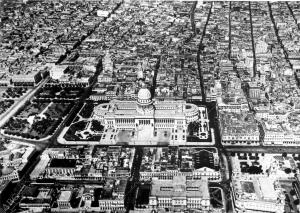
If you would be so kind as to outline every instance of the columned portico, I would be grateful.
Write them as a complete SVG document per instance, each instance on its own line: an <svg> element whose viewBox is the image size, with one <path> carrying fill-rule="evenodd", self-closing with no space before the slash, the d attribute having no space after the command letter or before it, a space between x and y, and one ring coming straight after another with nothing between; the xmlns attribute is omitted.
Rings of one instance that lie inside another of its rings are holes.
<svg viewBox="0 0 300 213"><path fill-rule="evenodd" d="M178 144L178 145L186 143L188 130L187 132L188 123L195 122L200 123L199 134L203 140L208 138L208 133L210 130L206 107L199 107L193 104L187 103L184 101L160 101L152 100L150 90L143 88L138 92L137 101L127 101L113 100L109 103L98 105L95 109L93 117L98 120L104 125L105 131L112 132L113 136L106 137L104 133L103 137L107 140L126 141L138 143L140 142L149 144L156 143L167 143Z"/></svg>

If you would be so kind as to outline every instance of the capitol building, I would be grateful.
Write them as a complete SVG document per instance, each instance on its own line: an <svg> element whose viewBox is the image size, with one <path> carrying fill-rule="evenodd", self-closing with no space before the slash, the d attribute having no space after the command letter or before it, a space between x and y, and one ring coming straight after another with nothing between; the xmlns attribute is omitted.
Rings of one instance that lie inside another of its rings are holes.
<svg viewBox="0 0 300 213"><path fill-rule="evenodd" d="M178 101L162 101L152 100L150 91L146 88L141 88L138 93L137 100L135 101L129 101L113 100L108 103L101 104L95 107L93 115L93 119L99 120L104 127L104 133L102 136L101 141L106 142L110 141L115 142L140 143L150 143L170 142L174 144L183 144L187 142L188 127L189 123L197 121L199 124L199 129L197 136L201 139L208 139L210 129L209 126L209 121L206 107L188 103L182 100Z"/></svg>

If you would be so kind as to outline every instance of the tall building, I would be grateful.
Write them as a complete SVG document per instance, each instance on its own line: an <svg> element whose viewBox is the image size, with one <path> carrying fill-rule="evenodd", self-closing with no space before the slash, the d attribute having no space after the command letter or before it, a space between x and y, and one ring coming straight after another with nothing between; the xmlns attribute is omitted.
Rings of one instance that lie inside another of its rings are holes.
<svg viewBox="0 0 300 213"><path fill-rule="evenodd" d="M209 121L206 108L202 106L201 107L182 101L156 101L151 99L151 94L149 90L143 87L138 93L137 101L127 101L113 100L109 103L101 104L95 107L93 117L101 122L105 128L104 132L111 130L118 132L115 138L123 141L127 138L128 140L141 141L174 141L176 143L186 142L188 125L192 122L199 122L199 137L203 139L207 139L209 135ZM105 133L101 139L107 139ZM128 136L129 133L132 136Z"/></svg>

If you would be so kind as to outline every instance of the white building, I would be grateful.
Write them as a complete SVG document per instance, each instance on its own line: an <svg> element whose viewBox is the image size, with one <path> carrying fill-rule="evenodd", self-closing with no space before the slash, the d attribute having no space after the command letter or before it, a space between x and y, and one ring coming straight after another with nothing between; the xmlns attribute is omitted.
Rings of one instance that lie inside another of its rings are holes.
<svg viewBox="0 0 300 213"><path fill-rule="evenodd" d="M107 17L109 15L109 11L97 10L97 16L102 17Z"/></svg>
<svg viewBox="0 0 300 213"><path fill-rule="evenodd" d="M113 63L110 53L106 53L106 54L103 59L102 61L103 65L103 73L112 73L114 69L113 64Z"/></svg>
<svg viewBox="0 0 300 213"><path fill-rule="evenodd" d="M181 149L177 152L173 151L171 155L169 153L168 156L176 156L177 160L170 162L170 157L165 158L167 152L162 152L162 148L149 149L149 153L153 152L153 156L145 155L142 161L142 165L140 169L140 179L145 180L150 180L155 177L161 179L172 179L176 176L185 176L189 178L196 179L201 179L206 178L210 181L221 181L221 175L219 169L219 156L217 150L215 151L204 149L199 148L195 149L191 147ZM182 156L179 161L178 156ZM181 167L176 166L181 164Z"/></svg>
<svg viewBox="0 0 300 213"><path fill-rule="evenodd" d="M248 104L245 98L243 97L236 98L233 102L231 102L225 103L222 99L221 97L217 97L217 106L219 111L230 112L237 112L235 113L245 112L249 110Z"/></svg>
<svg viewBox="0 0 300 213"><path fill-rule="evenodd" d="M3 181L8 180L17 181L21 180L19 179L19 175L18 171L13 168L9 167L6 167L1 170L0 171L0 182Z"/></svg>
<svg viewBox="0 0 300 213"><path fill-rule="evenodd" d="M110 131L117 132L114 139L123 141L125 140L146 141L154 140L161 141L174 141L174 144L179 143L186 142L187 130L188 124L192 122L199 122L199 137L203 139L207 139L210 131L207 111L205 107L199 107L193 104L187 103L184 101L153 101L149 90L143 87L138 93L137 101L127 101L113 100L109 103L101 104L94 108L93 118L99 120L105 127L104 132ZM103 134L102 140L104 140L107 134ZM131 139L125 139L129 134Z"/></svg>
<svg viewBox="0 0 300 213"><path fill-rule="evenodd" d="M210 198L207 179L195 180L188 180L183 176L175 176L173 180L161 180L153 177L152 181L151 190L149 200L149 207L154 209L159 208L168 208L174 210L198 209L201 210L206 211L210 210Z"/></svg>
<svg viewBox="0 0 300 213"><path fill-rule="evenodd" d="M0 170L0 183L2 180L6 180L19 181L19 172L23 170L26 165L36 149L33 147L14 147L13 149L9 150L5 150L1 152L0 153L2 160L0 163L0 166L4 167Z"/></svg>
<svg viewBox="0 0 300 213"><path fill-rule="evenodd" d="M265 41L261 40L257 42L256 45L256 49L255 47L256 54L261 54L262 52L262 54L267 52L268 50L268 45Z"/></svg>
<svg viewBox="0 0 300 213"><path fill-rule="evenodd" d="M253 212L267 212L282 213L284 212L285 198L279 186L277 185L275 180L267 177L258 177L244 178L240 177L232 180L232 184L233 194L232 198L234 203L236 212L244 212L248 213Z"/></svg>
<svg viewBox="0 0 300 213"><path fill-rule="evenodd" d="M266 145L284 145L289 146L300 145L300 133L299 135L300 127L300 119L299 112L295 112L291 113L287 112L289 113L269 113L266 119L266 121L262 121L262 126L264 131L264 135L263 142Z"/></svg>
<svg viewBox="0 0 300 213"><path fill-rule="evenodd" d="M231 187L233 204L234 204L236 212L244 212L248 213L257 212L265 212L284 213L285 197L283 188L281 186L280 180L294 180L294 172L288 173L284 170L288 169L299 171L295 162L291 156L284 157L280 154L267 154L263 153L255 158L248 157L240 159L240 156L231 157L232 173L232 180ZM246 169L249 165L253 167L253 162L256 162L256 166L262 170L257 173L250 172Z"/></svg>
<svg viewBox="0 0 300 213"><path fill-rule="evenodd" d="M59 197L57 201L58 207L61 209L70 209L71 207L70 203L72 196L72 191L68 190L64 190L66 191L61 191L61 195L60 193Z"/></svg>
<svg viewBox="0 0 300 213"><path fill-rule="evenodd" d="M140 172L140 178L144 180L150 180L151 178L168 179L170 180L176 176L190 177L196 179L206 178L211 181L220 181L221 179L220 180L221 177L220 172L213 169L206 167L202 167L204 168L196 169L191 172L181 172L177 170L163 171L155 172L157 171L145 172Z"/></svg>
<svg viewBox="0 0 300 213"><path fill-rule="evenodd" d="M52 79L56 79L57 80L61 78L64 75L64 71L67 69L68 65L54 65L50 70L50 76Z"/></svg>
<svg viewBox="0 0 300 213"><path fill-rule="evenodd" d="M99 200L99 205L100 211L111 210L111 211L116 210L114 211L120 210L124 210L124 198L120 199L107 199Z"/></svg>
<svg viewBox="0 0 300 213"><path fill-rule="evenodd" d="M29 195L26 194L22 196L22 198L19 205L22 208L30 210L28 211L36 212L51 208L51 202L52 198L51 195L53 191L51 189L47 188L40 188L39 187L37 196Z"/></svg>
<svg viewBox="0 0 300 213"><path fill-rule="evenodd" d="M295 146L295 145L299 146L300 144L300 134L296 132L287 132L281 129L277 128L273 129L268 129L270 130L264 129L264 139L263 141L264 145L288 145Z"/></svg>
<svg viewBox="0 0 300 213"><path fill-rule="evenodd" d="M11 80L13 84L13 85L18 86L33 86L35 85L42 80L42 78L41 71L37 70L29 72L23 74L15 75L12 76Z"/></svg>

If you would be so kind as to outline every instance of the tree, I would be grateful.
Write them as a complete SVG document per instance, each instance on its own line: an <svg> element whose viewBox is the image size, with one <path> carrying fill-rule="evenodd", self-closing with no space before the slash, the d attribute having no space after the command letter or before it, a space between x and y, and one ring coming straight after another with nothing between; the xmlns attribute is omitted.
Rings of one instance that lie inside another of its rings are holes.
<svg viewBox="0 0 300 213"><path fill-rule="evenodd" d="M296 199L295 201L294 199L294 203L296 206L299 205L300 201L299 203L299 199Z"/></svg>
<svg viewBox="0 0 300 213"><path fill-rule="evenodd" d="M260 167L254 166L250 166L248 171L250 175L251 174L261 174L262 173L262 169Z"/></svg>
<svg viewBox="0 0 300 213"><path fill-rule="evenodd" d="M284 170L286 174L289 174L293 171L289 168L285 168L285 170Z"/></svg>
<svg viewBox="0 0 300 213"><path fill-rule="evenodd" d="M198 132L199 128L199 123L197 122L191 122L188 126L188 131L190 136L191 134L191 136L195 133L193 132Z"/></svg>
<svg viewBox="0 0 300 213"><path fill-rule="evenodd" d="M292 196L296 194L295 190L293 188L290 192L290 193Z"/></svg>

